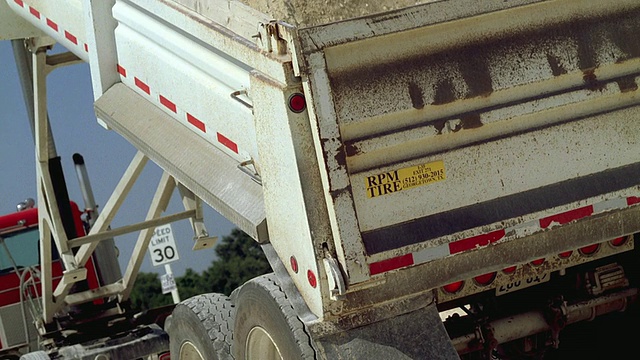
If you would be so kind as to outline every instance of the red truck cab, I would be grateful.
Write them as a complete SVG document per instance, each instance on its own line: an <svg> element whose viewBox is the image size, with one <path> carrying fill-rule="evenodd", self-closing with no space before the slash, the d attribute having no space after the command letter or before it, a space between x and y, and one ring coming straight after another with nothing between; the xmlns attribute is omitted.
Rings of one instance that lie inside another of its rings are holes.
<svg viewBox="0 0 640 360"><path fill-rule="evenodd" d="M0 355L20 355L20 349L36 345L37 332L34 326L30 299L35 299L41 297L41 290L39 274L41 264L39 243L38 212L37 208L30 208L9 214L0 217ZM54 288L59 282L63 274L63 265L54 244L51 262ZM76 203L70 202L76 232L80 237L86 234L81 211ZM98 277L92 260L87 261L87 285L91 290L99 287Z"/></svg>

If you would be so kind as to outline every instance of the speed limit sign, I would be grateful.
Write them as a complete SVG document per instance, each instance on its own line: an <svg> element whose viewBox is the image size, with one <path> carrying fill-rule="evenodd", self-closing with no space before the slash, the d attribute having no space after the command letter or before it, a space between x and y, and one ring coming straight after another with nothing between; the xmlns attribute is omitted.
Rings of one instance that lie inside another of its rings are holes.
<svg viewBox="0 0 640 360"><path fill-rule="evenodd" d="M156 227L148 248L150 253L153 266L156 266L166 264L178 260L179 258L172 229L169 223L165 225Z"/></svg>

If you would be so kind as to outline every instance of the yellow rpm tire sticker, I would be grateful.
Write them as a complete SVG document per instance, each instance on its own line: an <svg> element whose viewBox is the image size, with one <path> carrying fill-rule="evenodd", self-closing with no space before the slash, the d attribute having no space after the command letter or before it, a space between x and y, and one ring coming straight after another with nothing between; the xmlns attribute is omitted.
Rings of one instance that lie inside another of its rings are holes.
<svg viewBox="0 0 640 360"><path fill-rule="evenodd" d="M445 169L443 160L405 168L393 171L365 177L365 184L368 198L372 198L413 188L445 180L446 176Z"/></svg>

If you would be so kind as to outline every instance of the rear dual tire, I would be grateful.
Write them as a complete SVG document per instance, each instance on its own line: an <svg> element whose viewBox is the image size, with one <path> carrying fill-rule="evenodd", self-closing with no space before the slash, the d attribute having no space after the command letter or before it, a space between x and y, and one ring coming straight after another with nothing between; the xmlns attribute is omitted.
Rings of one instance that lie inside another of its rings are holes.
<svg viewBox="0 0 640 360"><path fill-rule="evenodd" d="M267 274L248 281L232 295L234 302L222 294L207 294L195 296L177 305L167 325L170 341L171 358L175 360L243 359L248 360L282 360L315 359L315 352L305 327L298 317L274 274Z"/></svg>

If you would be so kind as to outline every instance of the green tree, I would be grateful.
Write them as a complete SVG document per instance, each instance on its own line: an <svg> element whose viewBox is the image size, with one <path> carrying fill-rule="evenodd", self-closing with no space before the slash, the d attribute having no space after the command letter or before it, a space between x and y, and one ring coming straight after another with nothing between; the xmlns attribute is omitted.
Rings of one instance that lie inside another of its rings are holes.
<svg viewBox="0 0 640 360"><path fill-rule="evenodd" d="M188 268L183 276L176 278L176 283L181 299L186 299L199 294L206 293L208 290L202 274L196 272L192 269Z"/></svg>
<svg viewBox="0 0 640 360"><path fill-rule="evenodd" d="M160 280L158 274L152 273L140 272L138 275L130 296L131 306L134 309L138 311L146 310L162 306L171 304L172 300L171 296L162 294L162 289Z"/></svg>
<svg viewBox="0 0 640 360"><path fill-rule="evenodd" d="M238 229L234 229L229 236L224 237L216 248L216 252L218 259L204 272L203 277L204 282L208 288L208 292L212 292L223 293L228 295L236 288L248 280L255 277L272 271L270 266L260 246L250 237L245 233Z"/></svg>

